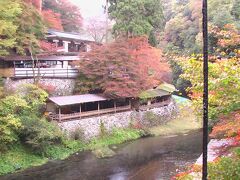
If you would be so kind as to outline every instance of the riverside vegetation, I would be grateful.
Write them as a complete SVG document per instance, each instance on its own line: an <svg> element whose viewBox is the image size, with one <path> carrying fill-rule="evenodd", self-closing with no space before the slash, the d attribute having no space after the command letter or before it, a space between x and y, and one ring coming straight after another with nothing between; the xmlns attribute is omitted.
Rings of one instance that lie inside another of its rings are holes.
<svg viewBox="0 0 240 180"><path fill-rule="evenodd" d="M39 166L51 160L64 159L73 154L80 151L89 150L93 152L98 158L106 157L114 155L114 152L108 147L111 145L120 144L124 142L140 138L147 135L156 135L173 134L169 130L171 123L166 124L166 127L159 128L155 127L151 129L146 129L142 127L138 127L137 124L129 124L129 128L123 129L113 129L111 133L107 133L103 123L101 124L100 131L100 136L93 139L87 142L83 140L83 131L79 128L68 137L59 128L56 123L47 121L44 116L44 109L45 101L48 95L44 90L35 85L26 85L17 91L7 95L4 92L0 100L0 115L2 120L0 124L1 135L0 142L1 149L0 154L0 175L2 175L25 169L34 166ZM189 122L192 127L198 128L196 121L184 118L180 119L184 116L181 112L180 115L176 117L180 122ZM183 133L193 128L185 127L178 127L176 132ZM180 111L187 113L189 108L184 108ZM163 130L165 133L161 133Z"/></svg>
<svg viewBox="0 0 240 180"><path fill-rule="evenodd" d="M26 85L17 91L7 95L1 90L2 95L0 101L0 119L1 117L0 126L0 175L2 175L16 171L16 170L25 169L32 166L42 165L51 159L63 159L78 151L85 150L92 150L112 144L117 144L122 143L128 140L137 139L143 135L143 131L136 129L114 129L111 135L107 134L102 129L102 136L89 142L85 142L81 141L81 131L75 133L75 134L72 138L68 138L54 122L48 122L43 115L45 102L48 95L46 92L35 85Z"/></svg>

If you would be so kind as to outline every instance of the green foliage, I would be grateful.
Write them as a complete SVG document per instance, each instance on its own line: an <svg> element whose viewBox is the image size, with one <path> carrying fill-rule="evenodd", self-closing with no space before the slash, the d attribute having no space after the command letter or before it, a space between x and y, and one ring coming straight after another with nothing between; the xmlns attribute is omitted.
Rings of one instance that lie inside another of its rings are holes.
<svg viewBox="0 0 240 180"><path fill-rule="evenodd" d="M75 152L82 150L84 146L81 142L77 141L75 141L65 140L64 144L62 145L56 145L46 146L44 149L44 153L40 155L41 154L36 154L36 152L28 148L22 144L16 144L12 146L9 150L3 153L0 152L0 175L3 175L9 173L16 172L14 171L25 169L33 166L37 166L41 165L45 163L50 159L63 159L67 157Z"/></svg>
<svg viewBox="0 0 240 180"><path fill-rule="evenodd" d="M186 98L187 94L186 89L191 86L191 82L180 77L183 72L182 68L181 67L177 61L175 60L171 60L169 61L170 65L170 66L172 70L173 85L175 86L178 91L179 94L185 96Z"/></svg>
<svg viewBox="0 0 240 180"><path fill-rule="evenodd" d="M4 95L4 82L2 77L0 77L0 97L1 99Z"/></svg>
<svg viewBox="0 0 240 180"><path fill-rule="evenodd" d="M122 0L117 1L113 0L110 0L110 6L108 10L109 10L110 18L116 21L116 22L113 28L113 34L116 36L120 36L129 37L143 35L149 35L152 30L157 29L162 29L164 24L164 19L162 6L160 1L158 0L134 0L136 1Z"/></svg>
<svg viewBox="0 0 240 180"><path fill-rule="evenodd" d="M215 163L209 164L209 170L208 178L212 180L227 180L225 179L238 180L240 177L240 161L238 156L238 158L234 158L224 157L219 160L219 161Z"/></svg>
<svg viewBox="0 0 240 180"><path fill-rule="evenodd" d="M27 54L30 50L34 54L38 52L39 51L39 47L38 40L44 38L44 34L46 30L45 25L41 16L37 9L35 7L24 2L21 2L20 5L21 9L23 10L21 14L18 18L16 22L16 24L18 27L16 35L16 43L15 45L16 53L23 55ZM27 11L24 9L28 9Z"/></svg>
<svg viewBox="0 0 240 180"><path fill-rule="evenodd" d="M70 135L70 138L74 140L82 140L80 141L84 140L84 132L82 128L80 127L76 128Z"/></svg>
<svg viewBox="0 0 240 180"><path fill-rule="evenodd" d="M25 169L29 167L34 166L41 165L47 162L47 158L44 158L35 154L31 151L30 151L25 147L19 144L16 144L9 149L9 150L1 154L0 152L0 175L3 175L9 173L15 172L16 170Z"/></svg>
<svg viewBox="0 0 240 180"><path fill-rule="evenodd" d="M23 143L24 143L33 149L39 152L40 153L44 152L44 148L50 145L62 144L63 142L63 134L62 132L56 124L49 122L48 123L45 119L41 119L36 116L32 115L33 116L27 116L21 117L21 120L23 127L19 134Z"/></svg>
<svg viewBox="0 0 240 180"><path fill-rule="evenodd" d="M104 136L100 138L93 139L85 148L93 150L101 147L109 146L107 145L119 144L127 141L136 139L140 138L143 134L144 133L140 130L132 129L113 129L112 133L108 135Z"/></svg>
<svg viewBox="0 0 240 180"><path fill-rule="evenodd" d="M201 28L202 14L202 2L194 0L187 0L182 3L182 1L178 1L172 0L166 1L164 0L164 14L167 20L163 35L161 36L162 42L161 46L165 48L168 53L186 54L199 53L202 51L202 32ZM239 16L240 8L240 0L209 0L208 3L209 20L209 24L217 27L221 29L227 24L232 24L236 26L239 31L240 25L240 20ZM217 39L213 39L210 36L210 44L211 54L215 51L213 48L214 42Z"/></svg>
<svg viewBox="0 0 240 180"><path fill-rule="evenodd" d="M25 55L31 48L34 53L39 50L38 41L39 39L44 37L45 27L40 14L34 7L28 4L23 1L15 0L0 0L0 25L1 23L0 32L1 39L0 46L0 55L6 55L13 50L19 54Z"/></svg>
<svg viewBox="0 0 240 180"><path fill-rule="evenodd" d="M11 96L6 96L6 97L0 100L0 116L6 116L12 114L10 115L18 116L22 114L30 108L30 107L27 102L23 99L16 95L9 95Z"/></svg>
<svg viewBox="0 0 240 180"><path fill-rule="evenodd" d="M209 116L210 120L214 120L221 113L225 113L230 112L235 109L240 109L240 77L239 79L240 67L239 60L236 58L232 58L227 60L219 62L213 63L209 62ZM193 102L196 108L196 111L201 112L202 106L203 79L202 65L203 63L200 57L193 57L186 60L184 59L180 62L184 72L181 77L191 82L192 86L189 90L190 90L192 94Z"/></svg>
<svg viewBox="0 0 240 180"><path fill-rule="evenodd" d="M12 143L17 141L18 139L18 135L17 133L20 128L21 128L21 124L20 119L14 117L14 116L10 114L4 117L0 117L0 151L5 149L9 144L13 144Z"/></svg>
<svg viewBox="0 0 240 180"><path fill-rule="evenodd" d="M107 135L107 130L103 122L101 120L100 125L100 136L102 137Z"/></svg>
<svg viewBox="0 0 240 180"><path fill-rule="evenodd" d="M41 108L44 106L48 96L47 92L35 85L31 84L24 84L19 90L18 88L17 94L23 98L27 103L29 107L30 105L30 112L39 115L41 115Z"/></svg>
<svg viewBox="0 0 240 180"><path fill-rule="evenodd" d="M16 35L18 27L18 26L16 23L16 21L18 17L22 12L20 5L17 0L1 0L0 3L0 25L1 23L0 30L0 35L1 39L0 44L0 55L4 55L8 54L8 50L14 46L16 42Z"/></svg>

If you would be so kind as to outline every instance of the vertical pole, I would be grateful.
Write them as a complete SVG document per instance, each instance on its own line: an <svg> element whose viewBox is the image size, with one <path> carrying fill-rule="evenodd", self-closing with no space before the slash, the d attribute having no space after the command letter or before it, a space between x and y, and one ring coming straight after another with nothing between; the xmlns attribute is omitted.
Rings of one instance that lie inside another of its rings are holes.
<svg viewBox="0 0 240 180"><path fill-rule="evenodd" d="M59 105L59 120L61 123L61 107Z"/></svg>
<svg viewBox="0 0 240 180"><path fill-rule="evenodd" d="M15 61L13 62L14 66L14 78L16 75L16 65Z"/></svg>
<svg viewBox="0 0 240 180"><path fill-rule="evenodd" d="M114 99L114 110L116 114L116 101Z"/></svg>
<svg viewBox="0 0 240 180"><path fill-rule="evenodd" d="M100 103L98 101L98 114L99 116L100 107Z"/></svg>
<svg viewBox="0 0 240 180"><path fill-rule="evenodd" d="M80 120L81 118L81 103L80 106L80 110L79 108L80 114Z"/></svg>
<svg viewBox="0 0 240 180"><path fill-rule="evenodd" d="M204 83L203 102L203 150L202 148L203 153L202 175L202 180L207 180L207 174L208 176L207 167L207 156L208 148L207 150L208 140L208 21L207 4L207 0L203 0L203 7L202 11L203 15L203 20L202 24L203 32L203 52L204 60L203 67Z"/></svg>

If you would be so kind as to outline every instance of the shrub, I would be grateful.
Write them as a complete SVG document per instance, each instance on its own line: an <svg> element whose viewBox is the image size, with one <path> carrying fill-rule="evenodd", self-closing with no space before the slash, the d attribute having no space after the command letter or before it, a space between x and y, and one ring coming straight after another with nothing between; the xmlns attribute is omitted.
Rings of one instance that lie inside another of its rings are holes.
<svg viewBox="0 0 240 180"><path fill-rule="evenodd" d="M222 158L217 162L215 163L211 163L209 166L209 173L208 178L212 180L218 180L233 179L231 180L237 179L235 180L240 179L240 160L238 159L226 157Z"/></svg>
<svg viewBox="0 0 240 180"><path fill-rule="evenodd" d="M18 140L18 138L17 131L21 128L21 124L20 119L14 117L14 116L10 114L5 117L0 117L0 150L3 150L7 148L7 144L8 145Z"/></svg>
<svg viewBox="0 0 240 180"><path fill-rule="evenodd" d="M29 109L28 103L23 99L16 95L10 95L12 96L8 96L0 100L0 116L6 116L10 114L15 115L15 114L17 115L24 114L22 113Z"/></svg>
<svg viewBox="0 0 240 180"><path fill-rule="evenodd" d="M100 136L102 137L106 135L107 135L107 131L106 127L105 127L103 122L101 120L100 125Z"/></svg>
<svg viewBox="0 0 240 180"><path fill-rule="evenodd" d="M84 140L84 132L82 128L80 127L77 128L70 134L70 138L74 140Z"/></svg>
<svg viewBox="0 0 240 180"><path fill-rule="evenodd" d="M23 125L23 129L21 130L20 135L22 141L33 149L38 151L39 152L43 152L45 147L49 145L56 144L61 144L63 141L63 134L57 125L56 125L51 122L47 122L45 119L41 119L36 116L28 116L26 117L22 117L21 120Z"/></svg>
<svg viewBox="0 0 240 180"><path fill-rule="evenodd" d="M27 103L30 108L30 112L28 113L33 113L39 115L43 114L42 113L41 110L42 108L45 104L45 102L48 96L47 92L46 92L42 89L35 85L30 84L26 84L18 90L17 95L19 95L23 97L23 98Z"/></svg>
<svg viewBox="0 0 240 180"><path fill-rule="evenodd" d="M237 135L238 131L240 131L240 110L238 111L233 112L228 115L221 116L219 122L214 126L212 131L210 135L211 137L216 138L223 138L232 137Z"/></svg>

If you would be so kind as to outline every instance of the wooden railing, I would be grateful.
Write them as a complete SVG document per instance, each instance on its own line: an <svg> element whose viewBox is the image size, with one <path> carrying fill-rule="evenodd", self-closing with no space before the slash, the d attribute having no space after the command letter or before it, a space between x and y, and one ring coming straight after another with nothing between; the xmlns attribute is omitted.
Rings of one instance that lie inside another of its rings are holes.
<svg viewBox="0 0 240 180"><path fill-rule="evenodd" d="M111 113L121 112L130 110L131 108L129 104L128 106L124 106L115 108L102 109L98 111L98 110L82 112L75 113L69 114L50 114L49 117L51 120L60 121L65 121L75 119L83 118L88 117L101 115Z"/></svg>
<svg viewBox="0 0 240 180"><path fill-rule="evenodd" d="M15 68L15 70L14 77L19 78L33 77L35 72L35 76L45 77L49 77L66 78L74 78L78 76L78 70L75 68L70 67L66 68L34 68L34 71L33 68Z"/></svg>

